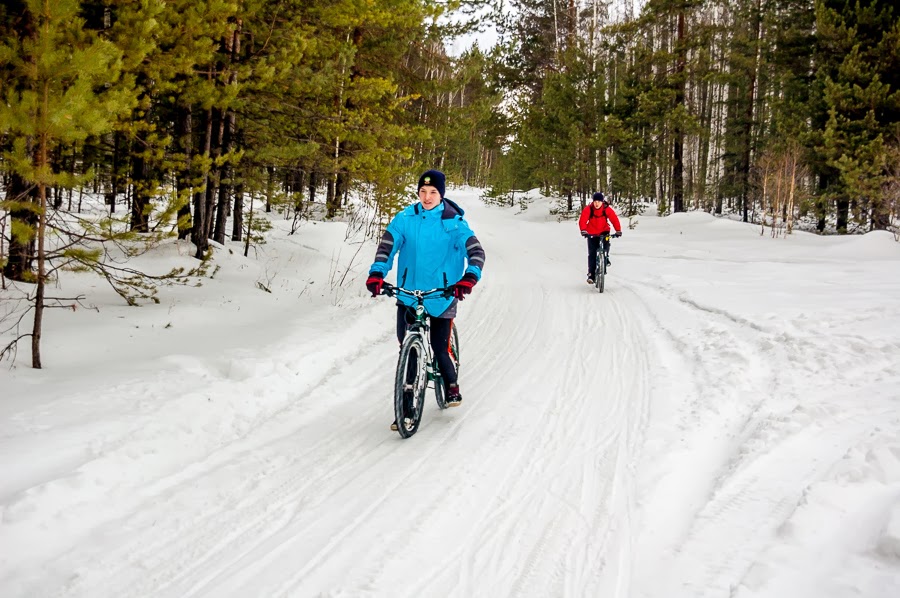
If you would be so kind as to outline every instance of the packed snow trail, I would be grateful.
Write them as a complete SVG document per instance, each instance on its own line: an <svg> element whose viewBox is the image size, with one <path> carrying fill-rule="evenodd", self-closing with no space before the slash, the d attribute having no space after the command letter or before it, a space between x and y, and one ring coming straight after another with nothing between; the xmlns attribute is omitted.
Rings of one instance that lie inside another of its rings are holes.
<svg viewBox="0 0 900 598"><path fill-rule="evenodd" d="M67 395L40 396L36 406L8 408L0 443L14 477L3 486L0 545L17 547L0 555L0 585L5 596L648 596L841 596L860 589L868 596L893 596L900 587L900 465L898 401L900 345L889 332L900 320L900 282L879 278L880 270L898 265L889 248L871 246L872 260L849 267L862 239L837 250L818 237L806 244L760 238L753 228L700 215L645 219L614 243L606 293L584 283L585 247L573 222L554 222L540 202L524 213L482 206L471 191L455 191L488 255L484 278L460 309L462 407L441 412L429 392L420 432L406 441L389 430L396 351L393 300L364 298L361 287L370 254L355 266L356 288L297 316L289 292L304 292L298 280L326 261L294 236L274 248L283 305L260 293L243 297L244 308L261 304L260 334L246 333L247 346L150 358L108 390L88 380ZM836 512L828 497L838 483L843 506L871 514L825 528L852 547L810 556L823 537L818 519ZM34 387L31 377L19 372L10 380L21 393ZM837 270L846 284L836 290L822 273ZM301 230L301 238L331 233L328 225Z"/></svg>
<svg viewBox="0 0 900 598"><path fill-rule="evenodd" d="M336 372L333 381L297 403L338 398L337 405L284 432L255 431L276 441L241 452L203 478L192 480L190 496L215 491L219 508L177 492L167 509L191 521L191 532L159 537L155 532L156 546L133 536L126 551L111 558L112 563L154 561L150 570L131 572L112 567L83 587L87 595L94 588L108 588L112 596L143 595L160 591L172 596L221 595L309 596L334 591L399 595L591 595L616 584L620 572L600 566L623 536L627 539L633 477L628 470L647 400L642 346L621 341L637 328L626 308L591 309L597 298L575 273L561 267L554 276L521 280L545 248L527 233L511 242L493 238L489 211L478 230L490 252L491 268L475 301L465 302L459 322L462 338L464 406L438 413L430 394L422 428L413 439L404 443L387 429L391 418L390 393L396 350L395 340L386 339ZM255 487L226 485L258 472L260 464L278 463ZM606 364L605 384L598 384L592 364ZM378 309L393 313L393 302L383 299ZM190 515L184 511L192 504L202 507ZM281 415L280 422L291 421L290 413Z"/></svg>

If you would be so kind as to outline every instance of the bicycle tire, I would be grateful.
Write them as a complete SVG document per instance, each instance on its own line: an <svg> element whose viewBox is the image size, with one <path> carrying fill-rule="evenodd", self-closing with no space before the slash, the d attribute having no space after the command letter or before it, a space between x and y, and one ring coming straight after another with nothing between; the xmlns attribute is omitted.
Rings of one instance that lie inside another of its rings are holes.
<svg viewBox="0 0 900 598"><path fill-rule="evenodd" d="M427 386L427 378L424 359L427 354L421 335L408 333L401 347L396 370L394 394L394 409L398 432L402 438L409 438L416 433L420 424L424 405L424 397ZM405 389L408 383L412 385L413 414L409 414L409 408L406 404ZM407 381L410 360L415 360L414 373L414 380Z"/></svg>
<svg viewBox="0 0 900 598"><path fill-rule="evenodd" d="M605 252L601 250L600 255L598 263L599 274L598 281L598 291L603 294L605 286L606 262L606 256Z"/></svg>
<svg viewBox="0 0 900 598"><path fill-rule="evenodd" d="M446 400L446 387L443 376L440 372L437 360L435 360L433 366L435 374L435 381L434 385L436 401L439 409L447 409L448 407ZM458 377L460 364L459 357L459 342L457 328L455 323L453 323L451 329L450 355L455 367Z"/></svg>

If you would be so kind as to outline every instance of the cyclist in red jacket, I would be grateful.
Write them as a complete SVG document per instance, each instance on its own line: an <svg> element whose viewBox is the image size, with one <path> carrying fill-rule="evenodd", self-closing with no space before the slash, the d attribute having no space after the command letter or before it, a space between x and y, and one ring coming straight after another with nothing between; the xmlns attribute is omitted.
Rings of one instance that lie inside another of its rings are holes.
<svg viewBox="0 0 900 598"><path fill-rule="evenodd" d="M579 226L582 236L587 238L588 250L588 266L587 283L592 285L596 264L596 256L599 246L606 234L611 230L610 222L615 229L614 237L621 237L622 233L619 219L612 207L606 201L603 193L595 192L592 197L592 202L583 209L579 219ZM607 267L610 263L607 257ZM604 250L609 251L607 246Z"/></svg>

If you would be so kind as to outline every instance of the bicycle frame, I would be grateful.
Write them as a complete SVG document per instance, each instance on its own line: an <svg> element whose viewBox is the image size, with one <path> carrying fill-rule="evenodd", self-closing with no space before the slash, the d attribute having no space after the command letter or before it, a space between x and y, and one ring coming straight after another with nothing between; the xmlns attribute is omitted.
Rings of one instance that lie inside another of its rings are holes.
<svg viewBox="0 0 900 598"><path fill-rule="evenodd" d="M611 235L608 231L600 235L590 235L589 238L599 238L601 241L596 254L594 278L594 283L599 292L603 294L605 286L606 259L609 254L611 242Z"/></svg>
<svg viewBox="0 0 900 598"><path fill-rule="evenodd" d="M406 294L416 299L416 306L414 307L415 319L407 328L407 335L412 334L420 335L426 348L428 380L434 380L434 373L431 369L431 364L434 360L434 357L429 338L427 334L430 328L428 321L429 316L426 312L424 305L424 301L427 297L439 294L445 296L450 292L448 288L438 288L425 291L406 289L385 283L383 286L383 294L393 297L398 293Z"/></svg>
<svg viewBox="0 0 900 598"><path fill-rule="evenodd" d="M601 235L593 235L592 237L601 239L601 243L598 249L597 253L598 259L601 257L605 257L609 255L610 248L611 244L611 236L609 233L605 233Z"/></svg>
<svg viewBox="0 0 900 598"><path fill-rule="evenodd" d="M430 328L424 302L427 297L439 294L446 296L450 292L447 288L434 289L426 291L404 289L385 283L381 293L392 297L402 292L416 299L414 308L415 320L409 324L401 346L395 383L395 416L398 431L403 439L414 435L421 420L426 390L430 386L434 387L439 408L447 408L442 399L443 385L438 379L441 375L434 356L428 332ZM415 369L409 370L413 362L408 361L415 350ZM409 378L414 374L414 379Z"/></svg>

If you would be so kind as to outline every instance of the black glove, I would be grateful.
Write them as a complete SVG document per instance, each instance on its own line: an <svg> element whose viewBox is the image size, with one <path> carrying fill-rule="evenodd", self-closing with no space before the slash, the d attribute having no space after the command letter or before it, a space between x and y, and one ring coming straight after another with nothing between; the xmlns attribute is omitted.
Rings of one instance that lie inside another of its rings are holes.
<svg viewBox="0 0 900 598"><path fill-rule="evenodd" d="M617 230L613 236L617 238L621 237L622 236L622 232Z"/></svg>
<svg viewBox="0 0 900 598"><path fill-rule="evenodd" d="M367 280L366 281L366 287L372 295L372 297L376 297L381 294L384 281L384 277L381 273L375 272L370 272Z"/></svg>
<svg viewBox="0 0 900 598"><path fill-rule="evenodd" d="M583 237L587 237L589 236L586 230L581 230L581 236Z"/></svg>

